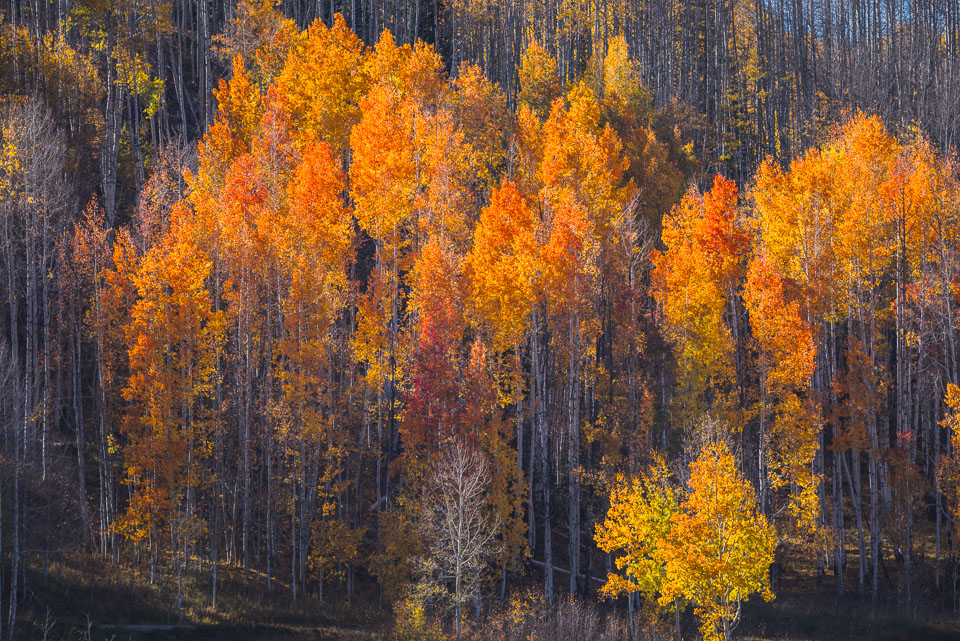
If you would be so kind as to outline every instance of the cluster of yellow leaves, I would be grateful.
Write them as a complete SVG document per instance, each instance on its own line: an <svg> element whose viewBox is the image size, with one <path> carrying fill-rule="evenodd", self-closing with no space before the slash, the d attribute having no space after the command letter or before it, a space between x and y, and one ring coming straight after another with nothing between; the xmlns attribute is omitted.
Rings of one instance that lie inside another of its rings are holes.
<svg viewBox="0 0 960 641"><path fill-rule="evenodd" d="M364 48L362 42L346 25L343 17L338 15L331 28L318 20L307 30L305 39L294 48L276 80L280 95L294 128L305 135L309 133L326 142L340 154L347 148L351 130L361 117L360 99L366 92L370 80L361 62Z"/></svg>
<svg viewBox="0 0 960 641"><path fill-rule="evenodd" d="M691 466L689 484L690 492L672 521L671 535L664 546L666 573L660 597L660 603L669 603L680 596L692 602L701 621L701 631L707 640L731 638L731 630L739 618L741 602L757 592L768 601L774 597L767 582L777 539L772 527L757 510L756 498L751 487L737 472L733 457L723 444L708 445Z"/></svg>
<svg viewBox="0 0 960 641"><path fill-rule="evenodd" d="M503 96L498 87L487 80L478 66L465 64L458 70L451 97L454 118L473 154L471 162L477 167L479 183L483 188L492 187L505 161L505 136L509 133L510 121L509 114Z"/></svg>
<svg viewBox="0 0 960 641"><path fill-rule="evenodd" d="M816 536L821 505L817 495L820 481L814 469L823 421L823 400L812 393L811 384L818 356L813 337L845 319L849 327L848 372L834 383L843 405L832 413L840 422L835 448L880 455L876 423L885 382L879 372L878 336L893 307L880 301L896 260L909 261L901 249L930 242L918 240L926 233L920 212L931 171L925 171L923 144L907 150L885 129L878 118L858 115L836 129L828 142L793 161L787 170L772 161L761 164L753 191L756 247L744 291L751 327L761 352L761 418L774 417L770 431L772 487L791 487L790 509L804 533Z"/></svg>
<svg viewBox="0 0 960 641"><path fill-rule="evenodd" d="M663 460L656 460L647 473L627 483L623 475L618 475L610 495L610 508L603 523L598 525L595 538L599 548L607 553L620 552L615 561L617 569L623 571L622 575L610 573L602 589L603 596L612 597L622 593L640 592L652 601L659 597L666 573L660 551L670 533L672 520L679 508L679 492L669 484L669 473Z"/></svg>
<svg viewBox="0 0 960 641"><path fill-rule="evenodd" d="M623 575L610 574L602 592L607 596L639 591L662 606L675 606L682 601L693 603L705 639L730 639L732 630L738 621L742 602L758 592L766 601L773 598L768 581L768 569L773 560L777 538L772 527L758 510L753 490L737 471L733 457L725 445L716 443L706 445L691 467L687 491L682 494L669 486L667 469L662 461L655 462L649 473L628 484L621 477L611 494L611 506L604 523L597 528L596 541L603 551L624 553L615 560Z"/></svg>
<svg viewBox="0 0 960 641"><path fill-rule="evenodd" d="M537 242L539 223L534 211L512 182L505 182L492 192L490 205L483 209L474 231L473 248L466 261L473 315L479 322L488 323L493 347L496 351L506 351L517 346L526 334L529 314L533 306L535 274L538 249Z"/></svg>
<svg viewBox="0 0 960 641"><path fill-rule="evenodd" d="M751 260L743 297L750 316L752 333L762 348L770 388L777 391L805 391L814 372L816 351L810 326L801 312L800 301L790 297L789 283L772 268L769 262L762 254Z"/></svg>
<svg viewBox="0 0 960 641"><path fill-rule="evenodd" d="M529 107L542 120L547 116L555 99L559 97L561 93L560 79L557 70L556 60L538 43L533 41L522 56L519 77L521 90L517 97L518 104Z"/></svg>
<svg viewBox="0 0 960 641"><path fill-rule="evenodd" d="M160 221L141 255L128 240L116 243L113 268L104 267L108 280L125 293L107 309L131 305L129 318L118 314L97 324L124 326L130 343L123 453L133 497L128 514L118 522L117 530L136 539L156 528L183 522L183 501L199 484L214 480L204 474L220 426L223 364L227 345L235 351L233 390L241 419L249 423L254 359L268 342L273 355L267 366L276 395L265 400L266 413L281 453L275 469L285 469L292 485L310 483L311 473L325 490L315 528L314 570L323 574L340 562L351 563L361 533L347 526L326 507L345 490L340 473L352 446L342 437L330 399L334 324L353 297L347 271L354 250L354 225L344 200L346 185L342 150L328 143L329 132L293 128L284 97L273 83L266 87L249 72L242 55L233 58L233 77L219 85L217 118L199 146L197 174L186 175L190 194L174 207L169 227ZM258 74L270 72L259 56ZM268 305L275 315L269 318L260 313ZM309 472L314 459L319 470Z"/></svg>
<svg viewBox="0 0 960 641"><path fill-rule="evenodd" d="M285 17L278 7L279 0L242 0L237 3L233 18L226 25L223 33L214 36L214 50L225 62L240 58L246 66L251 68L260 84L266 84L279 73L290 52L301 40L301 35L294 21Z"/></svg>
<svg viewBox="0 0 960 641"><path fill-rule="evenodd" d="M789 511L804 534L814 534L818 528L820 478L812 467L819 448L819 433L822 426L818 407L807 393L814 373L816 352L810 325L802 315L799 301L791 297L787 282L773 269L765 256L760 254L751 261L743 294L754 336L760 348L761 387L761 420L766 422L769 414L774 416L767 443L763 444L769 460L769 478L772 489L790 488Z"/></svg>
<svg viewBox="0 0 960 641"><path fill-rule="evenodd" d="M893 257L893 246L888 242L893 228L888 208L883 207L879 197L890 164L894 159L898 143L884 128L879 118L857 116L837 130L830 143L812 150L793 162L787 170L770 161L760 166L753 195L756 205L756 224L766 256L781 275L798 284L805 312L816 318L832 318L841 309L851 307L866 310L869 292L874 291Z"/></svg>
<svg viewBox="0 0 960 641"><path fill-rule="evenodd" d="M355 446L345 437L343 414L362 410L363 422L398 425L405 450L389 472L405 475L398 511L380 524L397 535L373 563L383 580L399 583L409 565L418 480L445 436L459 431L474 439L495 470L488 503L502 525L504 566L525 554L524 487L504 407L524 398L523 353L533 336L546 335L574 389L611 374L595 363L601 326L598 298L602 282L628 274L635 285L642 239L636 223L636 190L617 124L629 122L630 144L642 146L651 166L665 157L646 123L627 114L643 95L624 43L608 57L606 91L580 83L563 96L553 55L533 44L524 55L520 114L511 116L504 93L474 66L465 65L451 82L440 57L428 44L398 45L388 31L368 49L338 15L328 27L318 20L303 33L282 17L274 0L244 0L218 43L220 54L232 62L232 75L214 91L219 107L198 148L198 168L185 176L188 190L169 222L146 211L115 247L114 265L104 269L103 281L117 287L99 331L123 326L134 346L111 370L119 376L129 364L122 449L134 498L123 532L135 537L172 523L172 512L199 480L182 463L199 468L209 460L212 447L225 447L219 417L232 414L244 426L241 447L249 447L248 429L265 430L266 442L244 453L244 472L264 463L250 458L270 454L296 520L299 491L319 500L321 516L312 524L311 565L321 575L354 559L360 536L333 510L348 484L339 473ZM338 401L335 369L347 361L363 383L351 408ZM622 334L639 351L638 288L631 290L633 315ZM619 392L642 385L638 367ZM184 271L180 278L159 271L165 262ZM578 416L569 429L577 436L584 418ZM163 446L172 454L159 461Z"/></svg>

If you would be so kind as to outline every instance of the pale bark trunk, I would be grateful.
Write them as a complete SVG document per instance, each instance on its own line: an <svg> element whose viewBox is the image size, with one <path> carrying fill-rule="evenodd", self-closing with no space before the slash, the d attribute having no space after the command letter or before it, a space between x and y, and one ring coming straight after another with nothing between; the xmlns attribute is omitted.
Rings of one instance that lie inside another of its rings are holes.
<svg viewBox="0 0 960 641"><path fill-rule="evenodd" d="M577 591L577 581L579 573L580 541L580 487L577 475L579 464L579 433L580 387L578 361L580 344L579 323L575 313L570 320L570 333L569 378L568 401L569 439L568 448L569 520L568 529L569 545L568 549L570 570L569 579L569 592L574 595Z"/></svg>

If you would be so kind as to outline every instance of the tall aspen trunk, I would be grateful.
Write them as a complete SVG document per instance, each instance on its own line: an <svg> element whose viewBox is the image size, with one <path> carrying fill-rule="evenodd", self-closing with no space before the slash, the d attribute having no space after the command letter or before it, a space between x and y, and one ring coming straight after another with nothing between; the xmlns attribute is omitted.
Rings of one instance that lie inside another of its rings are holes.
<svg viewBox="0 0 960 641"><path fill-rule="evenodd" d="M546 350L547 338L539 335L539 324L535 321L540 312L536 313L534 327L533 365L535 373L535 382L537 390L536 426L539 441L540 485L542 489L545 575L544 580L544 590L548 604L552 603L553 591L553 571L551 529L551 495L549 430L546 418L547 406L546 384L547 356Z"/></svg>
<svg viewBox="0 0 960 641"><path fill-rule="evenodd" d="M297 551L298 547L296 542L297 536L297 521L296 517L297 499L296 464L294 463L292 472L291 491L291 510L290 525L291 547L291 590L293 603L297 602Z"/></svg>
<svg viewBox="0 0 960 641"><path fill-rule="evenodd" d="M2 555L3 525L3 511L2 490L3 484L0 482L0 557ZM3 639L3 620L2 611L0 611L0 639ZM3 591L2 571L0 571L0 595L2 595Z"/></svg>
<svg viewBox="0 0 960 641"><path fill-rule="evenodd" d="M879 502L880 497L879 478L879 465L876 454L872 447L868 454L868 466L870 497L870 512L869 517L872 573L871 580L871 588L872 600L876 601L878 596L880 563L880 526L879 521L880 517Z"/></svg>
<svg viewBox="0 0 960 641"><path fill-rule="evenodd" d="M251 397L252 393L250 375L251 366L250 361L250 345L249 326L245 321L243 342L244 354L244 367L243 371L244 381L242 413L242 441L241 445L243 461L242 534L242 548L244 572L244 593L246 593L247 583L249 575L249 557L251 514L250 491L251 474L250 463L250 429ZM248 308L251 302L247 300ZM245 310L244 314L250 313Z"/></svg>
<svg viewBox="0 0 960 641"><path fill-rule="evenodd" d="M45 277L52 269L49 259L49 241L50 231L49 227L50 213L41 214L42 222L40 266L40 301L41 307L38 311L36 318L39 323L42 314L42 332L43 342L42 349L43 389L41 437L41 472L43 481L47 481L49 460L48 448L50 425L50 412L52 401L52 390L50 366L53 350L51 345L50 322L49 278ZM49 551L48 540L45 536L45 554ZM37 334L39 339L40 330ZM39 349L37 353L39 358Z"/></svg>
<svg viewBox="0 0 960 641"><path fill-rule="evenodd" d="M844 573L846 560L845 551L844 517L843 512L843 478L841 464L838 464L837 457L844 456L842 452L835 452L832 469L833 475L832 483L833 495L832 507L833 523L836 539L834 554L835 573L837 580L837 592L842 595L844 591Z"/></svg>
<svg viewBox="0 0 960 641"><path fill-rule="evenodd" d="M209 9L208 0L199 0L199 34L197 51L199 62L201 99L203 106L203 117L202 130L211 124L213 116L212 93L212 82L210 60L211 42L211 30L209 22Z"/></svg>
<svg viewBox="0 0 960 641"><path fill-rule="evenodd" d="M77 444L78 490L81 512L83 544L88 550L93 548L93 522L86 492L86 470L83 405L81 394L82 385L80 368L82 360L81 345L82 332L79 323L74 319L73 337L74 345L74 359L72 377L73 412L76 425L75 435Z"/></svg>
<svg viewBox="0 0 960 641"><path fill-rule="evenodd" d="M523 398L521 390L521 384L518 380L516 387L516 419L515 431L516 443L516 462L518 474L518 478L522 478L523 472L524 430L523 410L524 412ZM520 346L517 347L518 361L521 348ZM532 509L532 505L528 503L528 510ZM504 578L506 571L506 566L504 566ZM532 553L532 545L530 548Z"/></svg>
<svg viewBox="0 0 960 641"><path fill-rule="evenodd" d="M216 493L212 505L212 522L210 559L212 571L211 574L211 607L215 612L217 608L218 576L218 570L219 560L218 556L219 536L219 523L220 525L219 511L216 504Z"/></svg>
<svg viewBox="0 0 960 641"><path fill-rule="evenodd" d="M15 424L14 449L14 465L12 491L12 534L11 557L11 586L9 598L8 631L8 638L13 641L17 614L20 562L20 504L21 500L20 493L20 485L21 431L25 426L27 412L24 406L23 411L23 424L19 421ZM26 383L24 383L24 397L26 397Z"/></svg>
<svg viewBox="0 0 960 641"><path fill-rule="evenodd" d="M19 507L20 439L23 417L27 410L23 405L25 389L22 393L18 384L11 393L13 446L13 474L11 494L12 505L11 510L11 578L7 630L10 641L14 639L14 628L16 618L19 564ZM7 292L9 319L10 362L13 364L14 378L20 375L19 358L19 311L16 276L18 267L13 228L14 216L9 212L5 212L5 238L7 282Z"/></svg>
<svg viewBox="0 0 960 641"><path fill-rule="evenodd" d="M569 517L568 531L569 541L569 592L576 595L579 570L580 542L580 488L578 476L579 460L579 431L580 391L579 370L578 366L580 345L579 321L577 315L573 314L570 321L570 339L568 403L569 437L568 449Z"/></svg>
<svg viewBox="0 0 960 641"><path fill-rule="evenodd" d="M117 87L115 67L112 56L115 36L112 21L108 21L107 30L107 44L105 55L107 62L105 119L105 131L101 156L102 195L107 227L113 228L115 220L116 180L118 145L118 133L117 118L118 106Z"/></svg>
<svg viewBox="0 0 960 641"><path fill-rule="evenodd" d="M760 377L760 402L758 442L757 446L758 456L759 501L760 511L764 516L768 516L768 489L766 451L766 437L767 376L765 372L761 372Z"/></svg>
<svg viewBox="0 0 960 641"><path fill-rule="evenodd" d="M531 554L536 551L535 482L538 476L537 471L536 445L539 438L537 415L538 402L537 351L537 340L534 327L530 336L530 350L531 358L529 388L530 399L529 406L530 429L531 435L529 445L528 463L527 512L527 534L528 544ZM536 311L532 316L536 319Z"/></svg>
<svg viewBox="0 0 960 641"><path fill-rule="evenodd" d="M851 495L851 501L854 511L858 536L858 579L859 593L863 593L865 586L865 579L868 564L862 512L862 498L860 476L860 456L858 451L852 449L851 454L854 475L847 465L845 453L839 453L842 464L847 474Z"/></svg>

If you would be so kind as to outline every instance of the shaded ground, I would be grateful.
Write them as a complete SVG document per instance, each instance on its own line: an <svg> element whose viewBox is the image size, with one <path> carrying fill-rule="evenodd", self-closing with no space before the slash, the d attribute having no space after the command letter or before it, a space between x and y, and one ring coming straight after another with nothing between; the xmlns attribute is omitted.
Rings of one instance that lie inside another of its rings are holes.
<svg viewBox="0 0 960 641"><path fill-rule="evenodd" d="M738 636L747 641L783 640L788 641L960 641L960 621L948 614L930 613L908 616L898 612L895 607L874 606L851 595L843 598L827 593L805 595L785 594L772 603L750 602L745 609L742 622L737 630Z"/></svg>
<svg viewBox="0 0 960 641"><path fill-rule="evenodd" d="M216 612L210 606L208 568L194 568L185 578L183 625L176 610L176 580L161 573L151 585L148 568L117 567L93 557L80 555L65 558L63 566L51 566L46 574L35 564L28 573L28 601L22 605L17 639L52 641L383 641L390 613L377 607L378 595L371 586L356 596L352 604L338 599L336 603L319 602L312 595L292 605L288 584L274 579L271 592L267 592L265 577L251 572L244 595L242 569L222 565ZM840 599L827 582L817 590L808 576L785 576L776 601L767 604L756 598L745 605L742 623L736 632L744 641L954 641L960 641L960 621L944 606L933 607L931 595L926 595L908 616L892 602L874 605L850 592ZM697 623L689 612L683 621L684 639L695 639Z"/></svg>
<svg viewBox="0 0 960 641"><path fill-rule="evenodd" d="M148 565L119 567L93 556L79 554L65 556L63 565L53 563L45 573L42 565L32 564L27 573L27 601L20 605L16 639L35 641L181 640L241 641L258 640L350 641L376 638L375 634L388 618L388 613L377 608L375 595L360 592L350 604L339 599L335 604L318 601L314 595L302 596L292 605L289 584L274 578L268 592L265 576L251 571L245 589L242 569L226 565L219 566L218 609L211 609L209 569L195 567L184 575L184 605L181 617L177 610L177 584L174 576L160 569L151 584Z"/></svg>
<svg viewBox="0 0 960 641"><path fill-rule="evenodd" d="M372 633L335 627L320 627L246 624L237 625L223 624L209 624L196 626L125 626L114 629L107 626L94 627L92 641L96 641L101 637L105 639L141 641L238 641L250 639L262 639L266 641L284 641L288 640L309 641L351 641L372 640L378 637Z"/></svg>

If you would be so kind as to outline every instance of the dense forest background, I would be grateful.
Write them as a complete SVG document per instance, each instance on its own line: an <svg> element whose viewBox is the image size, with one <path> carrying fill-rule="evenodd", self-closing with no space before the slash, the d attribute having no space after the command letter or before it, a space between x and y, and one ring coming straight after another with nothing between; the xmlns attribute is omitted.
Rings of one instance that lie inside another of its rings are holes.
<svg viewBox="0 0 960 641"><path fill-rule="evenodd" d="M960 364L956 346L960 297L960 176L955 151L960 125L960 5L950 0L557 2L463 1L24 2L9 0L0 13L0 288L5 308L0 317L0 635L33 634L53 567L92 557L171 588L170 603L183 616L186 584L202 583L205 613L270 598L286 603L375 601L408 623L454 610L475 620L519 585L536 585L544 605L562 592L593 598L621 558L647 558L599 533L635 478L634 518L661 496L694 508L702 452L730 453L759 515L776 529L769 586L853 594L910 616L959 608L955 513L960 504ZM456 465L473 480L457 497L473 499L474 548L466 555L438 525ZM621 610L655 622L668 586L628 573L604 589ZM241 598L217 604L224 582L241 586Z"/></svg>

